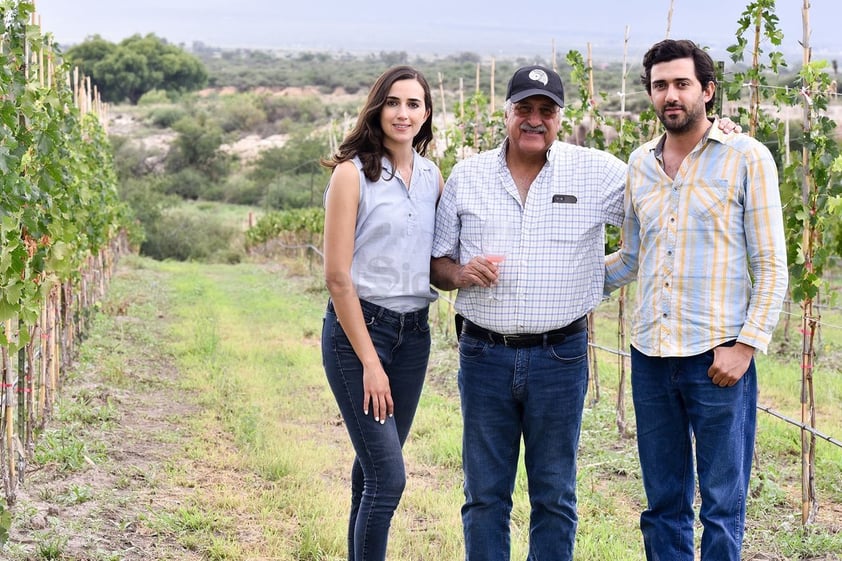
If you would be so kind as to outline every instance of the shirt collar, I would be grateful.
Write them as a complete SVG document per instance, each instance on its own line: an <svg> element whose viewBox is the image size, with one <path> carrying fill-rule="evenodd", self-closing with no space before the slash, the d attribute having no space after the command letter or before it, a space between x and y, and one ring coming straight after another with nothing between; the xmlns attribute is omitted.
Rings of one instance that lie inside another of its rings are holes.
<svg viewBox="0 0 842 561"><path fill-rule="evenodd" d="M413 148L413 170L430 171L432 164L428 159L423 157ZM383 169L388 171L390 174L393 173L393 168L392 163L385 154L382 158Z"/></svg>
<svg viewBox="0 0 842 561"><path fill-rule="evenodd" d="M702 146L709 140L715 141L721 143L725 142L726 135L723 131L719 129L719 122L718 118L709 117L708 120L711 124L704 135L699 142L697 146ZM662 157L663 150L666 138L666 133L664 133L653 143L650 149L654 154L655 157L659 159Z"/></svg>

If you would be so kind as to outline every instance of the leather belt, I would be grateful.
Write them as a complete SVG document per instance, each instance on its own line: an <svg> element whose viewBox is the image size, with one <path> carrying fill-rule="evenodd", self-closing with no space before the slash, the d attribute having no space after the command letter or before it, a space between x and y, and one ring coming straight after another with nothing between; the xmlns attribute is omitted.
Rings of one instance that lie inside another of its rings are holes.
<svg viewBox="0 0 842 561"><path fill-rule="evenodd" d="M538 334L511 334L507 335L493 332L464 319L462 327L462 333L478 339L484 339L494 343L513 348L559 344L569 336L586 330L588 325L586 315L582 317L561 328Z"/></svg>

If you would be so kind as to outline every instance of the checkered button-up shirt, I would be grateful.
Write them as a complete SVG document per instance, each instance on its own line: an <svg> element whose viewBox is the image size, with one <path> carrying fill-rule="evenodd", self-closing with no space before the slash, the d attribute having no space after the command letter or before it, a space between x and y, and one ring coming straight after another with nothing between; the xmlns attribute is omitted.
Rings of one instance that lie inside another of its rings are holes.
<svg viewBox="0 0 842 561"><path fill-rule="evenodd" d="M506 142L496 149L468 158L455 166L447 182L437 212L432 257L448 257L463 265L484 252L483 241L490 230L510 229L512 239L501 269L494 300L488 297L488 289L481 287L459 289L455 309L472 322L497 333L540 333L563 327L592 310L601 301L604 276L604 224L622 224L622 207L626 168L622 161L604 152L556 141L549 149L545 165L530 186L526 202L522 202L505 160Z"/></svg>

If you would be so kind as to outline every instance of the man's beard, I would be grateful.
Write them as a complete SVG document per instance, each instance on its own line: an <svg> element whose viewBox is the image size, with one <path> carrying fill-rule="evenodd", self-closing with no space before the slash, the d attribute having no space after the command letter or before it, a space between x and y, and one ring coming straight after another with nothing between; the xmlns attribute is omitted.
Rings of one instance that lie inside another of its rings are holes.
<svg viewBox="0 0 842 561"><path fill-rule="evenodd" d="M698 109L692 110L688 110L686 106L678 104L666 105L663 110L658 113L658 117L667 131L677 134L685 133L693 129L697 121L706 118L706 114ZM683 113L673 114L669 118L666 114L666 110L674 108L679 108L683 110Z"/></svg>

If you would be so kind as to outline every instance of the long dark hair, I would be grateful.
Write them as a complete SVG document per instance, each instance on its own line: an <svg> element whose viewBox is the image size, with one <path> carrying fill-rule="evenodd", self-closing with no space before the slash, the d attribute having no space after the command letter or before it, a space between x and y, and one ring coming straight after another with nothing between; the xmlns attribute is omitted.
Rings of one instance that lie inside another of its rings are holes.
<svg viewBox="0 0 842 561"><path fill-rule="evenodd" d="M696 77L704 90L710 82L716 83L716 74L714 62L708 53L689 40L678 40L666 39L652 46L644 56L643 61L644 72L641 76L641 82L645 86L647 93L651 95L651 69L656 64L682 58L693 58ZM707 112L711 111L714 106L716 94L714 89L714 94L706 103L705 107Z"/></svg>
<svg viewBox="0 0 842 561"><path fill-rule="evenodd" d="M409 66L396 66L384 72L376 81L370 91L366 102L358 117L356 124L340 145L337 152L328 159L322 160L322 165L331 169L343 162L358 156L362 162L365 175L370 181L378 181L382 173L382 157L391 157L384 143L384 132L381 127L380 114L392 86L396 81L414 79L420 83L424 91L424 103L430 114L413 140L413 146L420 155L425 155L427 148L433 137L432 124L433 111L431 90L427 81L420 72Z"/></svg>

